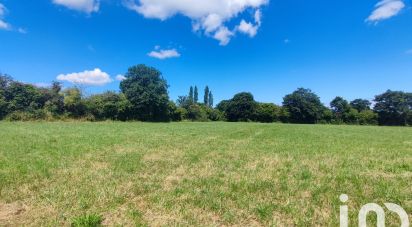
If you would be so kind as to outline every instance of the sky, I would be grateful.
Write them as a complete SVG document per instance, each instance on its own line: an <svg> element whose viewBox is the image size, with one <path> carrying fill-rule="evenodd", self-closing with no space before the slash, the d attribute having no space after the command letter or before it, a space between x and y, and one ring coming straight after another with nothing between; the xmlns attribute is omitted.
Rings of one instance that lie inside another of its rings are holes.
<svg viewBox="0 0 412 227"><path fill-rule="evenodd" d="M299 87L311 88L326 105L336 96L341 96L349 100L360 98L370 99L388 89L395 90L412 91L412 2L408 0L350 0L344 1L310 0L139 0L0 0L0 72L9 74L17 80L46 87L53 80L62 81L65 86L80 85L90 94L111 90L118 91L120 82L129 67L138 64L145 64L159 69L170 86L169 93L171 99L175 101L179 95L187 95L190 85L198 85L201 95L206 84L211 88L216 102L233 97L236 92L252 92L257 101L281 104L283 97Z"/></svg>

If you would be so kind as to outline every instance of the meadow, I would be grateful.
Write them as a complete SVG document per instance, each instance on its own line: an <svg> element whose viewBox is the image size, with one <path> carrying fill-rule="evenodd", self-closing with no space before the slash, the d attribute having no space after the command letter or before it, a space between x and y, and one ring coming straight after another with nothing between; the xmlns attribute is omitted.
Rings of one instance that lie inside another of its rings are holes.
<svg viewBox="0 0 412 227"><path fill-rule="evenodd" d="M374 202L381 205L385 202L392 202L404 207L412 221L412 128L400 127L266 124L250 123L138 123L104 122L100 123L74 122L41 122L19 123L0 122L0 226L9 225L51 226L64 225L80 226L90 224L134 226L162 226L167 225L194 226L339 226L339 194L348 194L350 224L356 225L359 208L364 204ZM395 215L387 213L387 223L392 227L400 224Z"/></svg>

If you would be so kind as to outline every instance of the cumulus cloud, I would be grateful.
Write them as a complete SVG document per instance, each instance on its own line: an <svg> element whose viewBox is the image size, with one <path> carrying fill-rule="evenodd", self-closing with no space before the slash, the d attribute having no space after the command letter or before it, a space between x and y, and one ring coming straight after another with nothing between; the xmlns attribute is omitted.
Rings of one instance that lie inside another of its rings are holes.
<svg viewBox="0 0 412 227"><path fill-rule="evenodd" d="M57 76L57 80L70 82L71 83L80 85L101 86L102 86L111 82L112 82L112 80L108 74L104 72L103 72L98 68L95 69L91 71L87 71L76 73L65 74L61 74Z"/></svg>
<svg viewBox="0 0 412 227"><path fill-rule="evenodd" d="M3 4L0 3L0 29L7 30L11 29L11 28L10 24L9 24L3 19L7 9L6 8Z"/></svg>
<svg viewBox="0 0 412 227"><path fill-rule="evenodd" d="M375 5L375 9L371 14L366 20L368 22L376 22L376 23L383 20L388 19L392 17L397 15L405 6L403 0L382 0Z"/></svg>
<svg viewBox="0 0 412 227"><path fill-rule="evenodd" d="M237 28L237 30L243 33L247 34L251 37L254 37L257 33L258 26L256 26L251 23L247 22L244 20L242 20L240 24Z"/></svg>
<svg viewBox="0 0 412 227"><path fill-rule="evenodd" d="M157 46L156 45L155 50L154 50L149 53L148 52L148 56L159 59L164 60L162 59L173 58L179 57L181 56L179 52L175 49L168 49L164 50L159 48L161 47Z"/></svg>
<svg viewBox="0 0 412 227"><path fill-rule="evenodd" d="M123 75L120 74L116 76L116 80L118 81L122 81L126 79L127 78Z"/></svg>
<svg viewBox="0 0 412 227"><path fill-rule="evenodd" d="M194 31L201 31L205 34L218 40L221 45L226 45L235 34L238 31L243 33L246 28L247 22L239 25L232 29L228 27L227 23L233 19L236 18L248 9L252 9L255 11L254 18L256 24L252 25L253 28L246 31L246 34L256 33L261 23L261 13L260 8L269 2L269 0L207 0L202 1L196 0L123 0L125 6L147 18L153 18L163 20L165 20L178 14L184 15L192 20L193 28Z"/></svg>
<svg viewBox="0 0 412 227"><path fill-rule="evenodd" d="M87 13L91 13L96 12L99 10L100 0L53 0L54 5L55 4L64 6L70 9Z"/></svg>

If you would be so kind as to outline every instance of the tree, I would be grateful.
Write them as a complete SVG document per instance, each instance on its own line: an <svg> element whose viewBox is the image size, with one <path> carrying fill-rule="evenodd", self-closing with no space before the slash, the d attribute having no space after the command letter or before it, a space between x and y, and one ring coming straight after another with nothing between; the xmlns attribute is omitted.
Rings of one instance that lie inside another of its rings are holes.
<svg viewBox="0 0 412 227"><path fill-rule="evenodd" d="M49 90L49 97L45 104L45 110L49 112L56 117L64 113L64 99L63 95L60 94L62 87L61 83L53 81L52 84L51 88Z"/></svg>
<svg viewBox="0 0 412 227"><path fill-rule="evenodd" d="M313 124L322 118L323 111L326 107L322 104L318 96L309 89L299 88L291 94L284 96L283 106L286 107L290 115L290 122L295 123L309 123Z"/></svg>
<svg viewBox="0 0 412 227"><path fill-rule="evenodd" d="M331 101L330 105L336 120L339 122L346 122L346 114L348 114L349 113L351 108L348 102L349 101L347 101L341 97L337 96L339 97L337 97Z"/></svg>
<svg viewBox="0 0 412 227"><path fill-rule="evenodd" d="M191 104L187 110L186 117L188 120L195 121L207 121L208 119L207 113L206 112L201 106L197 104L193 104L192 106Z"/></svg>
<svg viewBox="0 0 412 227"><path fill-rule="evenodd" d="M350 105L349 105L348 101L347 101L341 97L337 96L339 97L337 97L331 101L330 105L333 112L337 114L342 115L350 109Z"/></svg>
<svg viewBox="0 0 412 227"><path fill-rule="evenodd" d="M209 94L210 96L209 92L209 88L210 87L206 86L204 92L204 103L206 106L210 106L209 103Z"/></svg>
<svg viewBox="0 0 412 227"><path fill-rule="evenodd" d="M360 112L359 111L358 117L358 121L360 125L377 125L378 123L378 114L376 113L371 110L364 110Z"/></svg>
<svg viewBox="0 0 412 227"><path fill-rule="evenodd" d="M237 121L252 121L254 118L257 106L257 103L256 103L252 94L247 92L244 92L237 94L233 97L228 104L226 111L226 116L228 121L236 122Z"/></svg>
<svg viewBox="0 0 412 227"><path fill-rule="evenodd" d="M9 112L9 104L7 100L6 99L6 92L8 88L9 85L13 80L10 76L6 75L0 74L0 120L4 118Z"/></svg>
<svg viewBox="0 0 412 227"><path fill-rule="evenodd" d="M222 112L224 113L226 112L231 101L232 100L223 100L216 106L216 110L217 109Z"/></svg>
<svg viewBox="0 0 412 227"><path fill-rule="evenodd" d="M45 100L39 90L35 86L31 85L13 81L8 86L5 92L4 96L9 104L10 111L22 111L33 112L34 110L44 108Z"/></svg>
<svg viewBox="0 0 412 227"><path fill-rule="evenodd" d="M197 86L195 86L194 91L194 98L193 99L194 103L198 103L198 90Z"/></svg>
<svg viewBox="0 0 412 227"><path fill-rule="evenodd" d="M370 110L371 102L369 100L363 99L356 99L350 102L350 106L360 112L367 110Z"/></svg>
<svg viewBox="0 0 412 227"><path fill-rule="evenodd" d="M256 121L267 123L275 122L279 120L280 119L281 111L281 107L271 103L259 103L256 110Z"/></svg>
<svg viewBox="0 0 412 227"><path fill-rule="evenodd" d="M188 96L179 96L176 102L176 105L177 103L178 107L185 108L187 109L192 103L191 104L190 100Z"/></svg>
<svg viewBox="0 0 412 227"><path fill-rule="evenodd" d="M208 99L209 103L208 106L212 108L214 103L214 100L213 95L211 90L209 93L209 99L208 97L209 101Z"/></svg>
<svg viewBox="0 0 412 227"><path fill-rule="evenodd" d="M127 120L130 104L126 98L124 94L116 94L118 93L108 91L102 94L92 95L94 96L89 97L87 101L88 105L88 109L91 114L98 120L108 120L106 119L115 120Z"/></svg>
<svg viewBox="0 0 412 227"><path fill-rule="evenodd" d="M132 118L145 121L168 121L168 103L169 105L168 86L166 80L163 79L161 72L154 68L143 65L138 65L129 68L128 71L125 75L125 79L120 84L121 91L124 93L131 104Z"/></svg>
<svg viewBox="0 0 412 227"><path fill-rule="evenodd" d="M194 101L194 91L192 86L191 86L189 91L189 95L188 96L189 102L193 103Z"/></svg>
<svg viewBox="0 0 412 227"><path fill-rule="evenodd" d="M63 91L64 101L64 108L68 115L71 117L77 118L85 116L86 112L86 105L83 99L82 98L82 94L79 88L70 88Z"/></svg>
<svg viewBox="0 0 412 227"><path fill-rule="evenodd" d="M378 116L378 120L380 125L406 125L408 120L408 116L412 109L412 93L407 93L400 91L393 91L389 90L384 93L376 96L374 100L376 103L374 109Z"/></svg>

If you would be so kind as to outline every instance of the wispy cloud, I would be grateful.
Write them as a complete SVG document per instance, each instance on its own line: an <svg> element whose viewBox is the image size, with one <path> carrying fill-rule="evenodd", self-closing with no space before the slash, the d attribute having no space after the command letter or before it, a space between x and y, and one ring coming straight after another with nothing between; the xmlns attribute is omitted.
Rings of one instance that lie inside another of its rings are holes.
<svg viewBox="0 0 412 227"><path fill-rule="evenodd" d="M98 86L102 86L106 84L110 83L113 81L108 74L102 71L98 68L95 69L91 71L85 71L77 73L63 74L61 74L57 76L57 80L70 82L71 83L81 85Z"/></svg>
<svg viewBox="0 0 412 227"><path fill-rule="evenodd" d="M179 52L175 49L160 49L160 47L156 45L155 50L154 50L149 53L148 52L148 56L159 59L163 60L165 59L172 58L176 58L181 56Z"/></svg>
<svg viewBox="0 0 412 227"><path fill-rule="evenodd" d="M17 31L22 34L27 34L27 30L23 28L18 28Z"/></svg>
<svg viewBox="0 0 412 227"><path fill-rule="evenodd" d="M366 20L368 22L376 23L380 21L388 19L395 16L399 14L401 10L405 7L405 3L401 0L382 0L375 5L375 9L371 14Z"/></svg>
<svg viewBox="0 0 412 227"><path fill-rule="evenodd" d="M412 54L412 49L410 49L405 52L407 54Z"/></svg>
<svg viewBox="0 0 412 227"><path fill-rule="evenodd" d="M95 12L99 11L100 1L101 0L53 0L54 5L55 4L64 6L69 9L87 13L89 14Z"/></svg>
<svg viewBox="0 0 412 227"><path fill-rule="evenodd" d="M0 29L5 30L9 30L11 29L11 25L5 21L4 22L4 17L6 13L7 9L6 8L3 4L0 3Z"/></svg>

